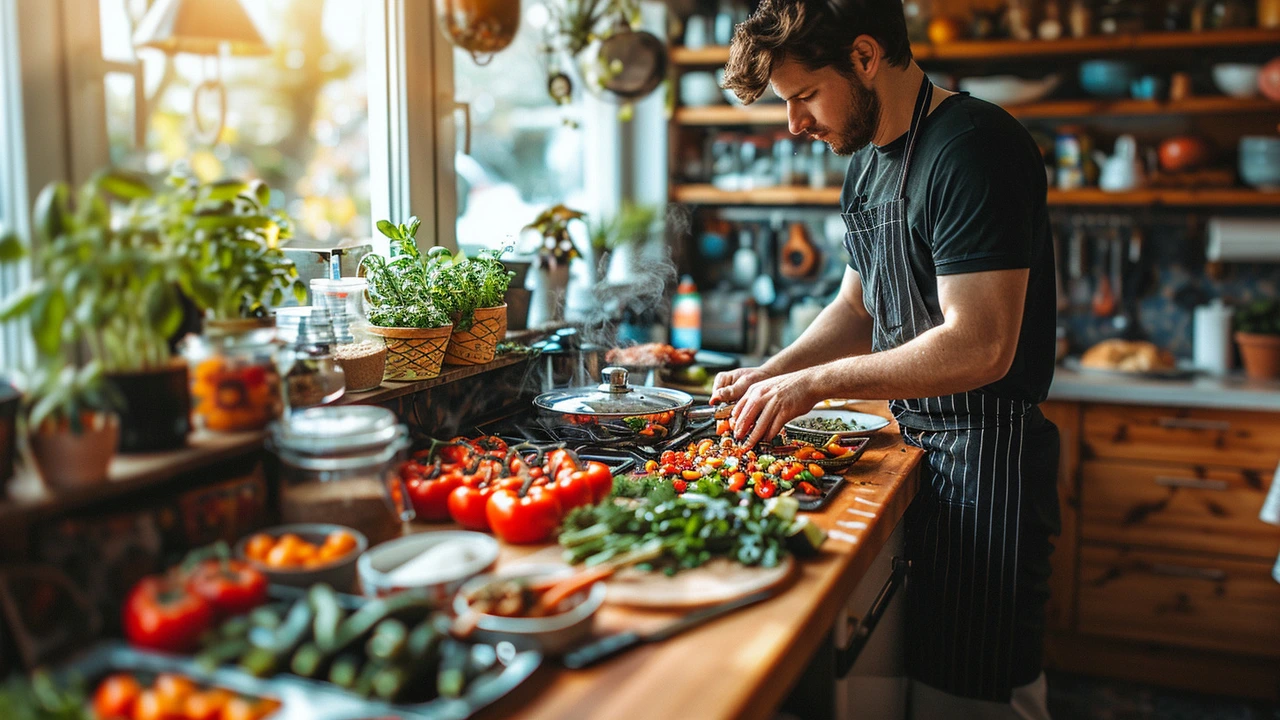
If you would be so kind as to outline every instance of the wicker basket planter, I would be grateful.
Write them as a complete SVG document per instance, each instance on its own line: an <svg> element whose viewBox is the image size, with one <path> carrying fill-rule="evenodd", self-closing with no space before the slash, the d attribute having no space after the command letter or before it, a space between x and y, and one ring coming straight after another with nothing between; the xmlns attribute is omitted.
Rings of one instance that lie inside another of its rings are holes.
<svg viewBox="0 0 1280 720"><path fill-rule="evenodd" d="M395 381L409 381L431 379L439 375L452 331L452 324L441 327L424 329L369 326L368 331L385 339L387 350L386 369L383 379Z"/></svg>
<svg viewBox="0 0 1280 720"><path fill-rule="evenodd" d="M479 308L474 311L474 322L471 327L465 330L456 330L452 332L444 361L447 365L471 365L484 364L492 361L496 354L496 345L505 338L507 327L507 305L504 304L489 308Z"/></svg>

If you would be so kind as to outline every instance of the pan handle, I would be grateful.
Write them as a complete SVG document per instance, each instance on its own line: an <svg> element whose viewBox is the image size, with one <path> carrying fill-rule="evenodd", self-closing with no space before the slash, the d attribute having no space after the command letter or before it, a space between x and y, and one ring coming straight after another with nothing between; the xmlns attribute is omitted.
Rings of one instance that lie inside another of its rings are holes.
<svg viewBox="0 0 1280 720"><path fill-rule="evenodd" d="M701 421L714 418L717 419L728 419L734 403L724 403L713 406L705 406L693 407L687 411L687 416L690 421Z"/></svg>

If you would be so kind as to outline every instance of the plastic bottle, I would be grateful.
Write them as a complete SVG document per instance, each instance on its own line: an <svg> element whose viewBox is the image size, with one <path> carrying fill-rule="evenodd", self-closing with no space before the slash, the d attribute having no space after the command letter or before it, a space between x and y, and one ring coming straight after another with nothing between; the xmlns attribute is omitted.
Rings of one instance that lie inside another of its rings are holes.
<svg viewBox="0 0 1280 720"><path fill-rule="evenodd" d="M686 275L681 278L673 304L671 342L674 347L688 349L699 350L701 343L701 323L702 303L700 295L690 276Z"/></svg>

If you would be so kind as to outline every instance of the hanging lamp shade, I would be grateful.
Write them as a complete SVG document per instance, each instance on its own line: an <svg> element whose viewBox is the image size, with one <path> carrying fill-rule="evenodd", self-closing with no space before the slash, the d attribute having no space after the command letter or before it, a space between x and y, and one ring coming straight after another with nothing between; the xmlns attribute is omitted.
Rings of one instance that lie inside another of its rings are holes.
<svg viewBox="0 0 1280 720"><path fill-rule="evenodd" d="M133 37L135 47L155 48L170 54L187 53L217 57L225 45L229 54L235 56L258 56L271 54L271 50L251 18L238 0L160 0L142 19Z"/></svg>

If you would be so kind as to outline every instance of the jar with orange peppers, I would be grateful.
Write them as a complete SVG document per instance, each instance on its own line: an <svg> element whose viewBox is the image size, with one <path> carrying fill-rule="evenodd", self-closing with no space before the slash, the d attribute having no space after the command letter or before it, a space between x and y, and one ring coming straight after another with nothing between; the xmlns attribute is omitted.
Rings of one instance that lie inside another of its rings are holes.
<svg viewBox="0 0 1280 720"><path fill-rule="evenodd" d="M282 407L280 378L274 360L277 344L275 327L252 319L207 322L204 335L187 337L180 348L190 365L192 413L196 428L219 432L234 432L259 430L279 416Z"/></svg>

